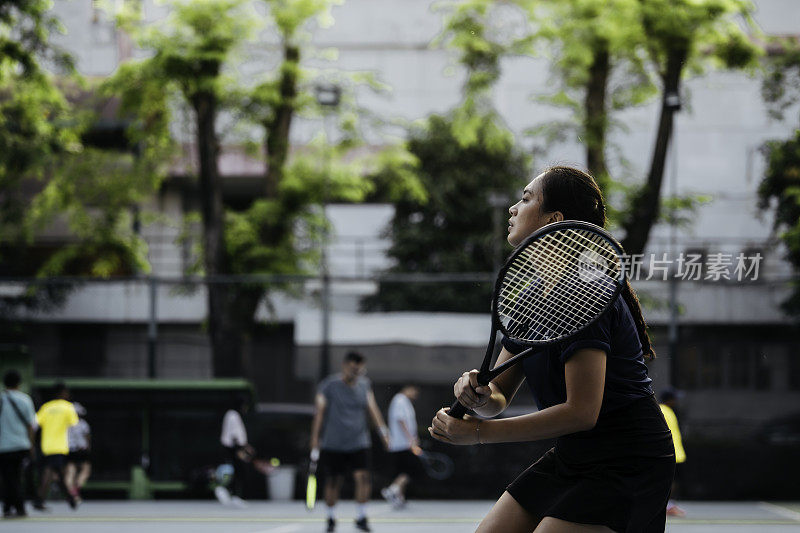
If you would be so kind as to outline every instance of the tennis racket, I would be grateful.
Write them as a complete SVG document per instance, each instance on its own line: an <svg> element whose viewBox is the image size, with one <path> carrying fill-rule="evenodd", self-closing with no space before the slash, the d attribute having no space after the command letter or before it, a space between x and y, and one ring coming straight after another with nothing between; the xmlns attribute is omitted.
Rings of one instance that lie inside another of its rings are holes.
<svg viewBox="0 0 800 533"><path fill-rule="evenodd" d="M310 461L306 495L306 506L309 511L314 509L316 501L317 491L317 481L316 477L317 461Z"/></svg>
<svg viewBox="0 0 800 533"><path fill-rule="evenodd" d="M445 480L452 476L454 469L454 462L450 457L442 453L426 451L421 451L418 456L428 476L435 480Z"/></svg>
<svg viewBox="0 0 800 533"><path fill-rule="evenodd" d="M625 284L624 252L619 243L601 227L586 222L569 220L546 225L532 234L513 251L499 271L492 299L492 332L477 379L478 383L483 386L512 366L546 346L565 341L581 332L600 318L613 303ZM496 335L498 331L508 338L531 347L493 368L489 368L494 357ZM456 400L447 414L461 419L468 410Z"/></svg>

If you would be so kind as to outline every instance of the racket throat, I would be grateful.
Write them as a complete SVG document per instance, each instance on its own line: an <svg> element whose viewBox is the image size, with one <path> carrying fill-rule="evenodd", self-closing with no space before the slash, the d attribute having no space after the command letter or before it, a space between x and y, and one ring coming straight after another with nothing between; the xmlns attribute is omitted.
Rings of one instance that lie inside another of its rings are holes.
<svg viewBox="0 0 800 533"><path fill-rule="evenodd" d="M477 377L478 384L485 387L492 379L490 368L494 360L495 344L496 343L497 327L493 327L490 340L488 344L484 358Z"/></svg>

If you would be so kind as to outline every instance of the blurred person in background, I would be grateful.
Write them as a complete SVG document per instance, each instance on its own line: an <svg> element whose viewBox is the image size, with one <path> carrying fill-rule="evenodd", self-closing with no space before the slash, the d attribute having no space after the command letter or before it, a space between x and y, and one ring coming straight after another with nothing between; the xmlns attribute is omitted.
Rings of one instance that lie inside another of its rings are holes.
<svg viewBox="0 0 800 533"><path fill-rule="evenodd" d="M675 450L676 464L676 470L672 486L671 497L668 503L666 512L668 516L682 517L686 515L685 511L674 502L673 498L678 492L682 467L686 460L686 454L682 444L682 439L677 416L675 412L678 402L679 392L672 388L668 388L661 392L659 405L672 435Z"/></svg>
<svg viewBox="0 0 800 533"><path fill-rule="evenodd" d="M345 474L352 471L355 483L355 498L357 502L357 517L354 524L360 531L371 531L366 514L366 505L371 493L370 470L370 454L371 442L367 419L371 419L380 434L385 446L389 447L389 433L374 397L369 379L365 376L366 364L364 356L357 352L348 352L342 364L342 372L325 378L319 385L315 400L315 412L312 424L310 445L312 462L319 461L320 469L324 476L324 495L327 507L327 531L332 533L336 529L335 506L338 501Z"/></svg>
<svg viewBox="0 0 800 533"><path fill-rule="evenodd" d="M80 493L91 473L90 453L91 449L91 429L86 419L86 410L79 402L72 402L79 419L78 424L69 427L68 432L69 453L67 457L65 471L66 477L65 484L72 495L79 503L83 500Z"/></svg>
<svg viewBox="0 0 800 533"><path fill-rule="evenodd" d="M65 473L67 456L69 452L68 431L70 427L78 424L79 418L73 405L69 400L70 394L69 390L63 382L58 382L55 387L55 398L41 406L36 415L36 419L41 429L41 449L43 457L43 471L37 500L34 504L34 508L43 511L48 509L44 503L54 479L58 482L60 489L71 508L77 508L78 503L75 497L71 494L66 485L66 477Z"/></svg>
<svg viewBox="0 0 800 533"><path fill-rule="evenodd" d="M233 476L229 483L230 493L224 486L216 487L215 494L219 501L224 504L229 504L239 507L246 507L246 503L243 498L244 477L247 463L254 457L255 451L248 441L247 432L243 421L243 417L249 409L250 403L247 397L243 395L239 395L223 417L220 441L226 452L226 458L233 467Z"/></svg>
<svg viewBox="0 0 800 533"><path fill-rule="evenodd" d="M21 383L21 374L15 370L10 370L4 375L3 382L6 390L0 395L0 474L3 484L3 518L22 517L27 516L21 487L23 461L34 452L35 410L31 398L26 394L18 390Z"/></svg>
<svg viewBox="0 0 800 533"><path fill-rule="evenodd" d="M405 504L407 487L412 478L423 470L418 456L421 452L419 442L415 409L412 403L419 397L419 388L413 385L406 385L391 400L388 413L388 425L390 434L389 443L389 449L395 477L392 483L381 490L381 494L396 509L402 508Z"/></svg>

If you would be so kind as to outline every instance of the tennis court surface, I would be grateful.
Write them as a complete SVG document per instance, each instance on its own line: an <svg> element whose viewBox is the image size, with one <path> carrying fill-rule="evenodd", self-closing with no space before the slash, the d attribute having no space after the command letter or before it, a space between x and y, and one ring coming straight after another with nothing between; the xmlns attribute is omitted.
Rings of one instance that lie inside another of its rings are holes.
<svg viewBox="0 0 800 533"><path fill-rule="evenodd" d="M36 533L40 532L79 533L110 532L114 533L139 532L154 533L173 532L268 533L316 533L324 531L324 506L319 506L312 512L307 511L302 502L253 501L246 509L225 508L214 501L147 501L143 502L87 501L77 511L71 511L65 504L53 502L49 513L36 513L26 520L3 520L0 524L3 533ZM678 502L687 512L687 518L669 518L666 531L679 533L734 532L800 532L800 502ZM375 533L425 532L444 533L472 531L494 502L488 501L420 501L409 504L407 508L399 511L392 510L387 503L373 502L369 508L372 528ZM355 508L352 502L343 502L337 506L339 518L337 532L353 532Z"/></svg>

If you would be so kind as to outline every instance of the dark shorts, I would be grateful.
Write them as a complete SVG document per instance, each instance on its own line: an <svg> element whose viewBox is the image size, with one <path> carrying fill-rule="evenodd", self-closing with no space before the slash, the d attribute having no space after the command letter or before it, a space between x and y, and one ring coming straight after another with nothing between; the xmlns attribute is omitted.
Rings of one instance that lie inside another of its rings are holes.
<svg viewBox="0 0 800 533"><path fill-rule="evenodd" d="M507 491L525 509L536 518L552 517L567 521L585 524L604 525L617 532L646 533L665 531L665 513L675 469L675 460L671 437L655 400L650 397L635 401L625 407L604 416L592 430L559 438L555 447L547 452L507 487ZM627 450L646 452L632 456Z"/></svg>
<svg viewBox="0 0 800 533"><path fill-rule="evenodd" d="M413 478L417 477L424 473L424 470L420 458L415 455L409 450L401 450L403 451L391 452L390 456L393 469L394 475L405 474Z"/></svg>
<svg viewBox="0 0 800 533"><path fill-rule="evenodd" d="M43 462L45 467L48 468L59 471L63 471L63 470L66 465L67 455L65 454L53 454L51 455L45 455Z"/></svg>
<svg viewBox="0 0 800 533"><path fill-rule="evenodd" d="M76 450L69 453L66 460L69 463L80 464L92 461L91 460L90 450Z"/></svg>
<svg viewBox="0 0 800 533"><path fill-rule="evenodd" d="M321 450L319 463L321 471L325 474L331 476L339 476L357 470L370 470L370 458L369 449L365 448L348 452L340 452L325 450Z"/></svg>

